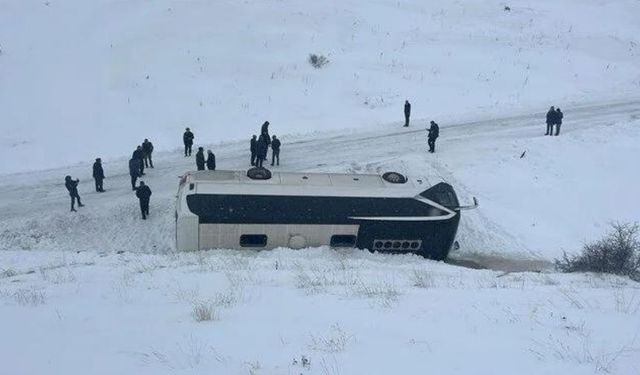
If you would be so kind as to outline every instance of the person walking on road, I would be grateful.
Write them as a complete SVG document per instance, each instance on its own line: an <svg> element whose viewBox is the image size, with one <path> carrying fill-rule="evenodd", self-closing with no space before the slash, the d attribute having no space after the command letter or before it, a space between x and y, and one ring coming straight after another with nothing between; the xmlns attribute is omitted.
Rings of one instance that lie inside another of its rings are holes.
<svg viewBox="0 0 640 375"><path fill-rule="evenodd" d="M430 127L428 130L428 138L429 152L434 154L435 150L435 144L436 140L439 136L439 127L437 123L436 124L434 120L430 122Z"/></svg>
<svg viewBox="0 0 640 375"><path fill-rule="evenodd" d="M96 192L104 192L103 185L103 181L105 177L104 174L103 168L101 164L101 158L96 158L94 163L93 166L93 176L95 183Z"/></svg>
<svg viewBox="0 0 640 375"><path fill-rule="evenodd" d="M78 193L77 187L79 183L79 179L73 180L68 174L65 178L65 186L69 193L71 200L71 212L77 212L74 206L76 199L79 207L85 206L81 203L80 197Z"/></svg>
<svg viewBox="0 0 640 375"><path fill-rule="evenodd" d="M251 165L254 166L256 165L257 145L257 142L256 135L253 135L250 142L251 161Z"/></svg>
<svg viewBox="0 0 640 375"><path fill-rule="evenodd" d="M138 160L132 158L132 159L129 160L129 172L131 179L132 190L136 190L136 182L138 178L139 176L140 178L140 173Z"/></svg>
<svg viewBox="0 0 640 375"><path fill-rule="evenodd" d="M563 118L563 114L559 107L556 110L556 123L555 121L556 127L555 136L558 136L560 132L560 129L562 124Z"/></svg>
<svg viewBox="0 0 640 375"><path fill-rule="evenodd" d="M553 135L553 127L557 120L557 115L554 106L551 106L549 110L546 115L546 131L545 135Z"/></svg>
<svg viewBox="0 0 640 375"><path fill-rule="evenodd" d="M207 151L208 154L206 162L206 166L208 170L215 170L216 168L215 154L210 150Z"/></svg>
<svg viewBox="0 0 640 375"><path fill-rule="evenodd" d="M187 127L184 134L183 135L183 141L185 148L184 155L185 157L190 156L191 156L194 134L189 130L191 129Z"/></svg>
<svg viewBox="0 0 640 375"><path fill-rule="evenodd" d="M404 127L408 127L409 125L411 109L411 105L408 100L406 100L404 105L404 109L405 123Z"/></svg>
<svg viewBox="0 0 640 375"><path fill-rule="evenodd" d="M271 166L275 166L274 165L275 162L279 167L279 159L280 149L281 143L279 139L277 139L276 135L273 135L273 139L271 144L272 150L272 159Z"/></svg>
<svg viewBox="0 0 640 375"><path fill-rule="evenodd" d="M205 160L204 151L203 147L199 147L197 152L195 156L196 160L196 164L197 168L198 171L206 169L205 168Z"/></svg>
<svg viewBox="0 0 640 375"><path fill-rule="evenodd" d="M147 139L144 139L144 141L142 144L144 167L150 168L154 168L152 160L152 153L154 148L152 143Z"/></svg>
<svg viewBox="0 0 640 375"><path fill-rule="evenodd" d="M145 185L144 181L140 181L140 186L136 188L136 196L138 197L143 220L145 220L149 214L149 207L150 197L152 194L151 190L149 186Z"/></svg>

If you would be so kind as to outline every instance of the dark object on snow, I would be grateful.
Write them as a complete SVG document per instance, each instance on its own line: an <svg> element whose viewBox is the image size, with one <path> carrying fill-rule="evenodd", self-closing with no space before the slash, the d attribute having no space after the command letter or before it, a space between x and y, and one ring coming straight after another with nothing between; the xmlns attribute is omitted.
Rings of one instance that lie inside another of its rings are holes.
<svg viewBox="0 0 640 375"><path fill-rule="evenodd" d="M395 172L387 172L382 175L382 178L386 181L390 183L399 184L403 184L407 182L407 178L403 175L399 173Z"/></svg>
<svg viewBox="0 0 640 375"><path fill-rule="evenodd" d="M208 170L214 170L216 169L216 165L215 156L211 150L208 150L208 156L206 161L206 165Z"/></svg>
<svg viewBox="0 0 640 375"><path fill-rule="evenodd" d="M136 190L136 182L138 177L140 177L140 172L138 162L138 160L134 159L130 159L129 162L129 172L131 179L132 190Z"/></svg>
<svg viewBox="0 0 640 375"><path fill-rule="evenodd" d="M511 11L511 8L508 6L504 6L504 11L508 11L507 12Z"/></svg>
<svg viewBox="0 0 640 375"><path fill-rule="evenodd" d="M256 135L253 135L250 141L251 162L251 165L254 166L256 162L257 148L257 142Z"/></svg>
<svg viewBox="0 0 640 375"><path fill-rule="evenodd" d="M556 121L555 123L556 127L555 136L558 136L560 132L561 124L562 126L563 114L559 107L556 110Z"/></svg>
<svg viewBox="0 0 640 375"><path fill-rule="evenodd" d="M205 168L205 161L204 150L201 146L200 148L199 146L198 151L195 156L196 162L197 170L204 170Z"/></svg>
<svg viewBox="0 0 640 375"><path fill-rule="evenodd" d="M526 150L524 151L523 152L520 156L520 158L524 158L525 154L526 154Z"/></svg>
<svg viewBox="0 0 640 375"><path fill-rule="evenodd" d="M138 167L140 171L140 176L144 175L144 163L143 161L144 157L144 153L142 147L143 146L137 146L132 155L132 159L134 159L138 161Z"/></svg>
<svg viewBox="0 0 640 375"><path fill-rule="evenodd" d="M280 149L281 143L279 139L277 139L276 135L273 135L273 139L271 144L272 150L272 161L271 166L274 166L274 161L279 167L279 159Z"/></svg>
<svg viewBox="0 0 640 375"><path fill-rule="evenodd" d="M185 156L186 157L191 155L194 136L194 135L190 130L189 128L186 128L185 132L183 135L183 141L185 148L184 154Z"/></svg>
<svg viewBox="0 0 640 375"><path fill-rule="evenodd" d="M247 171L247 177L248 177L254 180L267 180L271 178L272 176L271 172L267 169L266 168L256 167L257 168L252 168Z"/></svg>
<svg viewBox="0 0 640 375"><path fill-rule="evenodd" d="M152 160L152 153L154 148L152 143L147 139L144 139L144 141L142 144L144 166L150 168L154 168Z"/></svg>
<svg viewBox="0 0 640 375"><path fill-rule="evenodd" d="M435 144L436 140L439 136L439 128L438 124L433 121L430 122L430 127L428 130L428 138L429 152L434 154L435 150Z"/></svg>
<svg viewBox="0 0 640 375"><path fill-rule="evenodd" d="M268 121L265 121L261 128L261 133L260 137L264 139L268 147L271 141L271 138L270 138L268 126L270 125Z"/></svg>
<svg viewBox="0 0 640 375"><path fill-rule="evenodd" d="M103 181L105 177L104 174L103 168L101 164L101 160L100 158L96 158L94 163L93 166L93 174L92 174L95 181L95 184L96 192L104 192L103 185Z"/></svg>
<svg viewBox="0 0 640 375"><path fill-rule="evenodd" d="M65 178L65 186L69 193L71 200L71 212L75 212L76 211L74 206L75 204L76 199L78 203L79 208L84 206L81 202L80 196L79 196L77 188L80 179L72 180L71 176L67 175Z"/></svg>
<svg viewBox="0 0 640 375"><path fill-rule="evenodd" d="M136 188L136 195L139 199L141 212L142 214L142 219L146 221L146 216L149 215L149 205L150 197L152 194L151 189L146 185L145 185L144 181L140 181L140 186Z"/></svg>
<svg viewBox="0 0 640 375"><path fill-rule="evenodd" d="M406 100L404 106L405 125L403 126L408 127L409 125L410 116L411 110L411 105L408 100Z"/></svg>
<svg viewBox="0 0 640 375"><path fill-rule="evenodd" d="M545 134L546 135L553 135L553 125L556 124L557 120L557 114L556 114L554 106L551 106L549 110L546 115L546 120L547 130Z"/></svg>

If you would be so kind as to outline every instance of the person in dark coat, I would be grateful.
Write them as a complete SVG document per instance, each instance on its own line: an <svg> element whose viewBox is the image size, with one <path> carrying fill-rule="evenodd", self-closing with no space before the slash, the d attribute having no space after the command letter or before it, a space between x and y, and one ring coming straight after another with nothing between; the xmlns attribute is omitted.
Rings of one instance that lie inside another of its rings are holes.
<svg viewBox="0 0 640 375"><path fill-rule="evenodd" d="M547 130L545 134L546 135L553 135L553 127L556 122L557 115L556 114L554 106L551 106L549 110L546 115L546 120Z"/></svg>
<svg viewBox="0 0 640 375"><path fill-rule="evenodd" d="M263 136L267 146L268 147L271 141L270 134L269 136L269 131L268 126L271 124L267 121L265 121L261 128L261 136L262 138Z"/></svg>
<svg viewBox="0 0 640 375"><path fill-rule="evenodd" d="M65 178L65 186L67 189L69 193L71 200L71 212L76 212L75 208L74 207L76 199L78 203L79 208L84 206L81 202L80 196L79 196L77 188L80 179L72 180L71 176L67 175Z"/></svg>
<svg viewBox="0 0 640 375"><path fill-rule="evenodd" d="M154 148L152 143L147 139L144 139L144 141L142 144L144 166L150 168L154 168L152 160L152 153Z"/></svg>
<svg viewBox="0 0 640 375"><path fill-rule="evenodd" d="M144 163L143 161L144 157L144 153L142 147L143 146L137 146L132 155L132 159L137 160L139 170L139 174L140 176L145 175L144 170Z"/></svg>
<svg viewBox="0 0 640 375"><path fill-rule="evenodd" d="M261 168L263 168L263 163L266 158L267 154L268 146L263 135L261 135L257 143L257 154L256 167Z"/></svg>
<svg viewBox="0 0 640 375"><path fill-rule="evenodd" d="M210 150L207 151L208 154L206 162L207 169L210 170L215 170L216 168L216 164L215 157L214 153Z"/></svg>
<svg viewBox="0 0 640 375"><path fill-rule="evenodd" d="M183 141L185 148L185 152L184 150L185 157L189 156L191 155L194 136L194 135L190 130L189 128L186 128L185 132L183 136Z"/></svg>
<svg viewBox="0 0 640 375"><path fill-rule="evenodd" d="M152 194L151 189L146 185L145 185L144 181L140 181L140 186L134 190L136 190L136 195L138 198L140 203L140 207L142 215L142 219L146 221L146 218L149 214L149 205L150 197Z"/></svg>
<svg viewBox="0 0 640 375"><path fill-rule="evenodd" d="M199 147L197 152L195 156L196 160L197 171L198 170L204 170L205 168L205 159L203 147Z"/></svg>
<svg viewBox="0 0 640 375"><path fill-rule="evenodd" d="M140 177L140 172L138 160L132 158L132 159L129 160L129 172L131 179L132 190L136 190L136 182L138 177Z"/></svg>
<svg viewBox="0 0 640 375"><path fill-rule="evenodd" d="M93 166L93 176L95 183L96 192L104 192L103 185L103 181L105 177L104 174L103 168L101 164L101 160L100 158L96 158L94 163Z"/></svg>
<svg viewBox="0 0 640 375"><path fill-rule="evenodd" d="M556 127L555 136L558 136L560 132L561 124L562 126L563 114L559 107L556 110L556 123L555 121Z"/></svg>
<svg viewBox="0 0 640 375"><path fill-rule="evenodd" d="M257 146L257 142L256 135L253 135L250 142L251 161L251 165L254 166L255 166L256 162Z"/></svg>
<svg viewBox="0 0 640 375"><path fill-rule="evenodd" d="M406 100L404 105L404 109L405 123L404 127L408 127L409 125L410 116L411 110L411 105L408 100Z"/></svg>
<svg viewBox="0 0 640 375"><path fill-rule="evenodd" d="M272 161L271 165L272 167L277 160L277 164L279 167L279 159L280 149L281 143L279 139L277 139L276 135L273 135L273 139L271 144L272 150Z"/></svg>
<svg viewBox="0 0 640 375"><path fill-rule="evenodd" d="M439 128L438 124L433 121L430 122L430 127L428 130L428 138L429 152L434 154L435 150L435 144L436 140L439 136Z"/></svg>

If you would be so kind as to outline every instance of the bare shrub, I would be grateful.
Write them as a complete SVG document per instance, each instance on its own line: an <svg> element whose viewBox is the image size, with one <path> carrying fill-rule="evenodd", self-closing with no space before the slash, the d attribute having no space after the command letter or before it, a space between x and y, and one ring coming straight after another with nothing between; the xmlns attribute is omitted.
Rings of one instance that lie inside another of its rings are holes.
<svg viewBox="0 0 640 375"><path fill-rule="evenodd" d="M414 286L420 288L431 288L435 286L434 281L432 275L422 270L414 269L410 275L410 279L413 285Z"/></svg>
<svg viewBox="0 0 640 375"><path fill-rule="evenodd" d="M12 277L17 275L17 272L11 268L7 268L9 269L0 269L0 278L7 278Z"/></svg>
<svg viewBox="0 0 640 375"><path fill-rule="evenodd" d="M314 54L313 53L309 55L308 60L308 61L314 68L319 69L323 67L330 62L329 61L324 55L320 55Z"/></svg>
<svg viewBox="0 0 640 375"><path fill-rule="evenodd" d="M640 242L637 237L640 228L637 223L632 224L628 223L613 223L611 231L604 238L584 246L581 254L575 255L568 255L564 253L562 259L556 259L555 262L556 267L563 272L591 272L606 273L627 276L636 281L640 281Z"/></svg>
<svg viewBox="0 0 640 375"><path fill-rule="evenodd" d="M36 306L41 305L45 303L45 295L43 291L32 288L33 289L19 289L15 291L12 295L13 299L21 306Z"/></svg>
<svg viewBox="0 0 640 375"><path fill-rule="evenodd" d="M348 344L354 340L354 337L343 330L338 323L332 325L329 334L325 336L317 336L311 335L311 340L308 347L312 350L321 351L329 353L338 353L343 352Z"/></svg>
<svg viewBox="0 0 640 375"><path fill-rule="evenodd" d="M212 304L208 302L203 301L199 301L194 303L192 313L192 315L197 322L210 321L218 319L217 312Z"/></svg>
<svg viewBox="0 0 640 375"><path fill-rule="evenodd" d="M388 308L395 304L399 299L400 293L392 282L385 281L385 282L377 284L366 284L363 282L359 282L351 287L354 295L369 298L378 303L380 306Z"/></svg>

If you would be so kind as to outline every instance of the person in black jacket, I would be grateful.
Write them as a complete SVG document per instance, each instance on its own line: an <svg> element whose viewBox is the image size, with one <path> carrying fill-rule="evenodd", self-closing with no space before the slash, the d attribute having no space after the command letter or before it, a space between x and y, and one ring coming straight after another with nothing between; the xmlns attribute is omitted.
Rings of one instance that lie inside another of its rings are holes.
<svg viewBox="0 0 640 375"><path fill-rule="evenodd" d="M277 139L276 135L273 135L273 139L271 144L272 150L272 161L271 165L272 167L277 160L277 164L279 167L279 159L280 149L281 143L279 139Z"/></svg>
<svg viewBox="0 0 640 375"><path fill-rule="evenodd" d="M547 130L545 134L546 135L553 135L553 127L556 122L557 117L554 106L551 106L549 110L546 115L546 122Z"/></svg>
<svg viewBox="0 0 640 375"><path fill-rule="evenodd" d="M251 165L254 166L256 165L257 144L257 142L256 135L253 135L250 142L251 161Z"/></svg>
<svg viewBox="0 0 640 375"><path fill-rule="evenodd" d="M69 193L71 200L71 212L76 212L74 206L76 199L78 203L79 208L84 206L81 202L80 196L79 196L77 188L80 179L72 180L71 176L67 175L65 178L65 186L67 189Z"/></svg>
<svg viewBox="0 0 640 375"><path fill-rule="evenodd" d="M105 177L104 174L103 168L101 164L101 160L100 158L96 158L94 163L93 166L93 177L95 181L95 184L96 192L104 192L103 185L103 181Z"/></svg>
<svg viewBox="0 0 640 375"><path fill-rule="evenodd" d="M185 148L184 152L185 156L186 157L191 155L194 136L194 135L190 130L189 128L186 128L185 132L183 136L183 140Z"/></svg>
<svg viewBox="0 0 640 375"><path fill-rule="evenodd" d="M198 170L204 170L205 168L205 159L203 147L199 147L197 152L195 156L196 160L197 171Z"/></svg>
<svg viewBox="0 0 640 375"><path fill-rule="evenodd" d="M439 128L438 124L433 121L430 122L430 127L428 130L428 138L429 152L434 154L435 150L435 144L436 140L439 136Z"/></svg>
<svg viewBox="0 0 640 375"><path fill-rule="evenodd" d="M556 123L555 121L556 127L555 136L558 136L560 132L561 124L562 126L563 114L559 107L556 110Z"/></svg>
<svg viewBox="0 0 640 375"><path fill-rule="evenodd" d="M140 177L139 173L140 173L139 167L138 160L132 158L132 159L129 160L129 172L131 179L132 190L136 190L136 182L138 177Z"/></svg>
<svg viewBox="0 0 640 375"><path fill-rule="evenodd" d="M411 105L408 100L406 100L404 105L404 109L405 123L404 127L408 127L409 125L410 116L411 110Z"/></svg>
<svg viewBox="0 0 640 375"><path fill-rule="evenodd" d="M142 147L143 146L137 146L132 155L132 159L136 160L138 165L139 170L139 174L140 176L145 175L144 170L144 163L143 161L144 157L144 153Z"/></svg>
<svg viewBox="0 0 640 375"><path fill-rule="evenodd" d="M208 150L207 152L208 154L206 162L207 169L210 170L214 170L216 169L216 165L215 156L211 150Z"/></svg>
<svg viewBox="0 0 640 375"><path fill-rule="evenodd" d="M153 168L154 168L152 160L152 153L154 148L152 143L147 139L144 139L144 141L142 144L144 167Z"/></svg>
<svg viewBox="0 0 640 375"><path fill-rule="evenodd" d="M140 186L136 190L136 195L138 198L140 203L140 207L142 215L142 220L146 220L147 215L149 215L149 205L150 197L152 194L151 189L146 185L145 185L144 181L140 181Z"/></svg>
<svg viewBox="0 0 640 375"><path fill-rule="evenodd" d="M256 167L261 168L263 167L263 163L266 158L267 154L268 146L265 140L265 136L261 135L257 143L257 154Z"/></svg>
<svg viewBox="0 0 640 375"><path fill-rule="evenodd" d="M270 124L269 121L265 121L262 126L261 129L261 136L262 138L263 136L267 146L268 147L271 141L270 135L269 134L269 130L268 128Z"/></svg>

